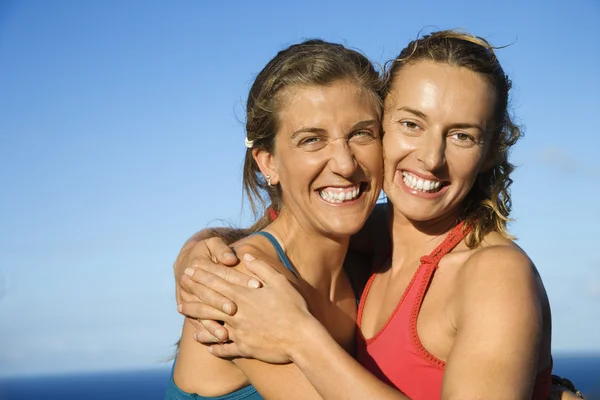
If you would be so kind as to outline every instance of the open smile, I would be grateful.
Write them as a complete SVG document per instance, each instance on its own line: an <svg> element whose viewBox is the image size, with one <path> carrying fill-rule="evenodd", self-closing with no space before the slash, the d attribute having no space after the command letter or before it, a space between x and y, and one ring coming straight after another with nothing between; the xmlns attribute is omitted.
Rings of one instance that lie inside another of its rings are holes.
<svg viewBox="0 0 600 400"><path fill-rule="evenodd" d="M321 188L316 191L323 201L332 204L339 204L352 202L358 199L364 192L367 186L366 182L353 185L342 187L337 187L333 186Z"/></svg>
<svg viewBox="0 0 600 400"><path fill-rule="evenodd" d="M414 173L404 170L398 172L402 177L402 182L405 189L414 195L425 198L433 198L437 197L446 191L450 183L447 181L436 179L427 179Z"/></svg>

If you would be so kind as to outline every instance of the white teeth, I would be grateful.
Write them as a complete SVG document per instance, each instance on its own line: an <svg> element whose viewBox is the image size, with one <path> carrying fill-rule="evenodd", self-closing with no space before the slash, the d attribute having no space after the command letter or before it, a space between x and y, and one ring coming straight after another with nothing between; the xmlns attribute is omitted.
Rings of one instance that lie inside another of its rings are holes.
<svg viewBox="0 0 600 400"><path fill-rule="evenodd" d="M435 181L427 180L420 178L416 178L418 177L406 172L402 172L403 180L406 185L412 189L420 191L431 192L438 191L441 185L441 181Z"/></svg>
<svg viewBox="0 0 600 400"><path fill-rule="evenodd" d="M326 189L320 191L319 193L322 198L327 201L333 203L341 203L345 201L350 201L356 199L360 194L360 187L356 186L350 190L338 191L330 191Z"/></svg>

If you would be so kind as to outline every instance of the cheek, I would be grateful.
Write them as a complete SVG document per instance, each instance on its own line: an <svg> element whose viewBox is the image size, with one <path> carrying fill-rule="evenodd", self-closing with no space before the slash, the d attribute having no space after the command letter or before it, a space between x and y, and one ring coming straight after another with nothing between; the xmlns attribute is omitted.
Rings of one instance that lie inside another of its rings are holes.
<svg viewBox="0 0 600 400"><path fill-rule="evenodd" d="M323 157L319 155L319 152L301 152L293 153L286 155L285 161L279 164L278 173L279 171L281 177L289 177L295 180L301 180L310 179L313 172L323 166L324 162Z"/></svg>
<svg viewBox="0 0 600 400"><path fill-rule="evenodd" d="M377 175L377 173L382 171L383 163L383 152L381 143L378 143L367 146L363 148L359 148L355 152L355 156L359 163L367 167L371 174Z"/></svg>
<svg viewBox="0 0 600 400"><path fill-rule="evenodd" d="M449 167L449 171L452 179L459 179L470 184L471 185L476 179L481 169L483 161L482 152L480 151L470 153L460 152L447 152L447 160Z"/></svg>
<svg viewBox="0 0 600 400"><path fill-rule="evenodd" d="M395 164L405 157L412 151L415 149L416 145L407 137L395 132L388 132L383 139L383 153L386 166L390 163Z"/></svg>

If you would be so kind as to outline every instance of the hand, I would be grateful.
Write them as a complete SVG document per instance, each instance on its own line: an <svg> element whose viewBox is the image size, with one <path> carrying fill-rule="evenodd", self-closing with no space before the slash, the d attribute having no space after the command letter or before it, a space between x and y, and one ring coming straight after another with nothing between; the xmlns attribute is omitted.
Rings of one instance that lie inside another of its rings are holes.
<svg viewBox="0 0 600 400"><path fill-rule="evenodd" d="M185 269L190 267L195 263L215 264L220 263L224 265L235 265L238 261L233 252L219 237L213 237L202 240L196 237L202 236L209 232L201 231L185 243L174 264L174 272L176 284L176 298L178 305L182 300L182 289L178 283L180 278L183 274Z"/></svg>
<svg viewBox="0 0 600 400"><path fill-rule="evenodd" d="M191 266L203 268L225 278L231 282L241 284L255 285L259 282L228 267L237 264L238 260L233 251L218 236L202 240L200 239L209 235L215 235L214 230L210 229L198 233L185 243L174 265L174 271L176 282L176 298L178 305L184 302L197 302L201 300L193 292L184 288L179 279L184 275L184 271ZM199 337L209 339L214 342L216 336L226 340L226 332L219 331L220 325L215 322L206 321L202 326L198 319L189 319L193 326L199 330ZM208 301L212 300L215 304L229 302L230 309L235 310L235 304L215 293L205 293L204 298ZM225 336L220 336L219 333L225 333Z"/></svg>
<svg viewBox="0 0 600 400"><path fill-rule="evenodd" d="M197 234L184 245L174 265L174 271L176 282L176 297L178 304L184 301L192 301L193 297L191 292L186 293L184 287L181 287L180 280L184 273L185 269L192 267L200 268L222 277L230 282L242 285L256 286L259 282L252 278L236 271L228 267L238 264L238 260L231 248L227 246L221 238L217 237L213 237L202 240L198 239L209 234L213 234L213 230L206 230ZM195 301L200 300L195 297Z"/></svg>
<svg viewBox="0 0 600 400"><path fill-rule="evenodd" d="M291 363L289 351L302 340L302 327L309 326L306 322L314 319L308 310L305 300L285 277L266 263L255 259L249 254L245 254L243 261L248 270L262 281L263 287L258 290L232 284L218 276L194 272L191 279L233 300L237 307L237 312L232 314L227 313L220 309L189 303L182 304L182 313L197 318L224 321L229 337L233 342L213 345L208 348L211 353L219 357L249 357L272 363Z"/></svg>
<svg viewBox="0 0 600 400"><path fill-rule="evenodd" d="M178 312L188 317L194 326L198 330L195 334L194 339L205 344L212 344L216 342L224 342L229 339L228 331L218 319L221 314L213 312L219 310L228 314L234 314L237 310L235 303L209 287L214 280L221 280L228 281L228 277L233 275L217 275L200 268L186 268L180 282L182 289L182 301L178 306ZM218 264L217 267L236 272L228 267L222 267ZM259 282L253 279L257 283L251 285L259 287Z"/></svg>

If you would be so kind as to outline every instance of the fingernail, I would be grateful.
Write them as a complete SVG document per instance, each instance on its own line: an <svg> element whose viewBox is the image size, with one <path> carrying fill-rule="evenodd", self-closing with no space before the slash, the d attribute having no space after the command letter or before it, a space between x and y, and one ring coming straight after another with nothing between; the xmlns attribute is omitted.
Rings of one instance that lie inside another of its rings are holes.
<svg viewBox="0 0 600 400"><path fill-rule="evenodd" d="M248 261L251 261L255 260L255 257L248 253L247 252L244 256L244 259Z"/></svg>
<svg viewBox="0 0 600 400"><path fill-rule="evenodd" d="M252 288L259 288L260 285L258 281L254 279L250 279L248 282L248 286Z"/></svg>
<svg viewBox="0 0 600 400"><path fill-rule="evenodd" d="M190 277L192 277L194 273L194 269L192 268L187 268L186 270L185 268L184 274Z"/></svg>
<svg viewBox="0 0 600 400"><path fill-rule="evenodd" d="M195 332L194 331L193 338L195 341L198 341L197 337L197 333Z"/></svg>
<svg viewBox="0 0 600 400"><path fill-rule="evenodd" d="M223 257L234 258L235 258L235 255L233 253L229 252L225 252L224 254L223 252Z"/></svg>
<svg viewBox="0 0 600 400"><path fill-rule="evenodd" d="M208 346L207 349L207 350L211 355L213 352L212 346Z"/></svg>
<svg viewBox="0 0 600 400"><path fill-rule="evenodd" d="M223 311L228 314L231 314L232 309L230 304L227 304L227 303L223 305Z"/></svg>
<svg viewBox="0 0 600 400"><path fill-rule="evenodd" d="M219 338L223 336L224 332L222 329L216 329L215 332L215 340L216 338L217 342L221 340Z"/></svg>
<svg viewBox="0 0 600 400"><path fill-rule="evenodd" d="M182 308L183 308L182 304L178 304L177 309L180 314L182 312Z"/></svg>

